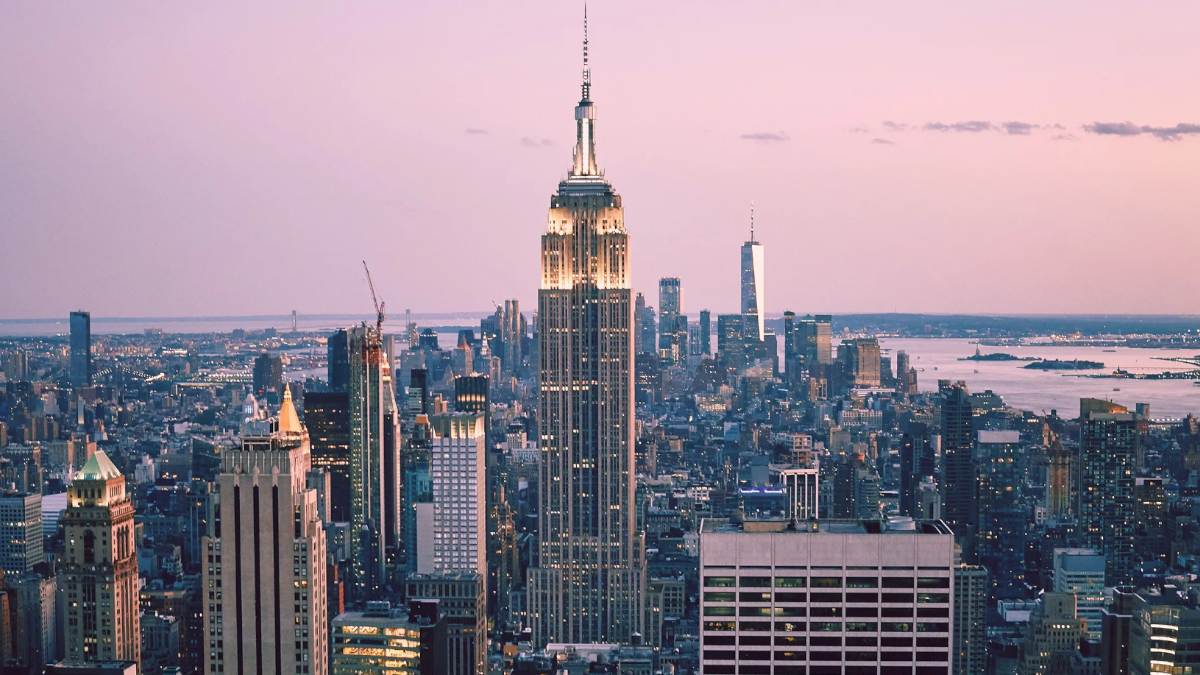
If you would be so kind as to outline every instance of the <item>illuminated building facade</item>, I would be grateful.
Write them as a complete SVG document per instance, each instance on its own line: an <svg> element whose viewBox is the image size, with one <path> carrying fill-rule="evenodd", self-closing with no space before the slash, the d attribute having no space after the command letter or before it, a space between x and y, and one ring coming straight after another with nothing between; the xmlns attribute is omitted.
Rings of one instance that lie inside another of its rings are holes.
<svg viewBox="0 0 1200 675"><path fill-rule="evenodd" d="M60 578L65 596L65 654L67 663L90 663L108 661L139 661L141 644L137 557L134 533L134 506L127 495L124 477L103 451L98 450L88 460L73 481L69 490L68 506L62 517L65 546Z"/></svg>
<svg viewBox="0 0 1200 675"><path fill-rule="evenodd" d="M309 438L294 409L289 388L285 388L278 417L245 429L240 449L224 452L219 483L219 519L205 539L207 562L202 569L203 587L209 591L204 612L204 628L207 639L205 670L209 672L322 674L328 672L328 617L325 532L318 512L317 492L306 484L311 464Z"/></svg>
<svg viewBox="0 0 1200 675"><path fill-rule="evenodd" d="M626 642L641 631L644 575L643 539L637 530L634 490L633 298L630 283L629 242L620 199L597 165L595 154L595 106L591 100L585 25L582 97L575 109L577 132L573 168L551 199L547 231L541 238L542 276L539 297L539 424L541 456L539 500L538 567L528 571L528 608L534 643Z"/></svg>

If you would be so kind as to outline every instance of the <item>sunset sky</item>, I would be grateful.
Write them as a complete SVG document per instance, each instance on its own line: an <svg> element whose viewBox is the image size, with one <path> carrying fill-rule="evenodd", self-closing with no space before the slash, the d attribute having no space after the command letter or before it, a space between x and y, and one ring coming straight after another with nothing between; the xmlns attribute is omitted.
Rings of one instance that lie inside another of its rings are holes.
<svg viewBox="0 0 1200 675"><path fill-rule="evenodd" d="M747 236L749 203L756 203L758 237L766 245L766 310L1009 313L1042 312L1200 313L1200 43L1198 2L880 2L848 8L843 2L662 2L593 0L589 6L599 162L624 200L633 249L634 285L656 305L658 276L682 277L685 311L732 311L738 304L738 247ZM0 6L0 318L59 316L81 306L102 317L365 312L371 308L359 260L366 257L388 307L428 311L481 310L508 296L535 307L539 243L551 194L569 167L579 80L582 2L433 2L340 3L9 2Z"/></svg>

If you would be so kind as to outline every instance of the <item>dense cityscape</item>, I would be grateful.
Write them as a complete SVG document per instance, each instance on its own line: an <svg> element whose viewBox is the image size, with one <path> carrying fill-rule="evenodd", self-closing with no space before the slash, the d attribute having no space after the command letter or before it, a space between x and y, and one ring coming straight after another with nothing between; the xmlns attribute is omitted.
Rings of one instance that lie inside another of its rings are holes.
<svg viewBox="0 0 1200 675"><path fill-rule="evenodd" d="M427 319L386 307L394 291L376 285L368 261L344 274L364 277L359 305L375 313L363 320L276 318L205 331L94 329L89 311L71 312L65 331L22 335L20 322L0 324L0 382L0 673L159 674L239 673L526 675L679 675L1188 674L1200 669L1200 425L1183 393L1164 414L1141 392L1185 392L1200 382L1200 324L1191 317L1002 317L895 314L842 317L770 305L766 249L749 206L745 242L728 256L730 314L691 306L682 277L633 280L622 198L600 167L585 18L582 72L570 169L553 191L541 240L537 307L505 299L490 314ZM989 368L1030 378L1030 388L1082 387L1094 393L1044 411L1006 403L1007 393L940 374L970 373ZM956 367L894 344L903 338L961 341ZM1151 366L1130 366L1132 350L1156 350Z"/></svg>

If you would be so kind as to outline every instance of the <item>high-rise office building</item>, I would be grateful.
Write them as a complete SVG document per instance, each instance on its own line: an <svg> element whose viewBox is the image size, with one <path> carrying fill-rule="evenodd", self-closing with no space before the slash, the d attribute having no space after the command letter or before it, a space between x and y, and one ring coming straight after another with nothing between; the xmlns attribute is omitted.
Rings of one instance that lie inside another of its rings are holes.
<svg viewBox="0 0 1200 675"><path fill-rule="evenodd" d="M1023 583L1022 575L1028 527L1028 510L1021 491L1026 476L1025 453L1020 445L1020 432L984 430L977 432L975 458L978 474L977 490L979 525L977 537L977 552L980 562L993 572L992 580L996 589L1011 590Z"/></svg>
<svg viewBox="0 0 1200 675"><path fill-rule="evenodd" d="M1039 675L1061 672L1071 672L1069 665L1083 635L1083 622L1077 617L1075 596L1068 593L1044 593L1030 616L1020 654L1019 675Z"/></svg>
<svg viewBox="0 0 1200 675"><path fill-rule="evenodd" d="M750 238L742 244L740 252L740 310L744 320L745 337L749 341L761 341L765 334L765 291L764 246L755 239L753 208L751 208Z"/></svg>
<svg viewBox="0 0 1200 675"><path fill-rule="evenodd" d="M64 594L66 611L65 646L66 661L72 663L90 663L108 661L139 661L141 644L138 565L134 532L134 507L126 492L125 478L102 450L97 450L76 475L69 489L68 506L62 517L65 547L59 578Z"/></svg>
<svg viewBox="0 0 1200 675"><path fill-rule="evenodd" d="M1165 587L1161 592L1139 591L1130 623L1127 672L1131 675L1150 675L1154 673L1182 673L1195 672L1195 664L1200 662L1200 610L1174 587Z"/></svg>
<svg viewBox="0 0 1200 675"><path fill-rule="evenodd" d="M1049 446L1046 450L1047 456L1046 499L1047 514L1053 518L1062 518L1070 515L1072 508L1072 492L1073 484L1072 475L1075 456L1071 451L1065 448L1056 435L1049 439Z"/></svg>
<svg viewBox="0 0 1200 675"><path fill-rule="evenodd" d="M444 657L446 650L446 626L437 603L421 601L411 603L408 610L393 608L389 601L368 601L364 611L348 612L338 615L331 622L333 644L331 670L331 675L443 675L446 671Z"/></svg>
<svg viewBox="0 0 1200 675"><path fill-rule="evenodd" d="M327 342L327 382L330 390L335 391L347 392L349 388L349 373L350 375L348 332L345 328L340 328L329 335Z"/></svg>
<svg viewBox="0 0 1200 675"><path fill-rule="evenodd" d="M711 345L711 335L712 331L711 318L711 312L706 309L699 311L700 354L704 356L708 356L712 354Z"/></svg>
<svg viewBox="0 0 1200 675"><path fill-rule="evenodd" d="M777 675L822 672L860 672L897 673L950 672L954 569L954 542L950 531L941 521L917 522L905 518L892 521L820 520L794 529L788 520L734 522L718 519L705 519L700 534L701 618L701 668L706 675L768 671L746 670L746 665L772 666Z"/></svg>
<svg viewBox="0 0 1200 675"><path fill-rule="evenodd" d="M952 653L952 674L981 674L986 672L987 658L986 622L989 593L989 573L985 567L977 565L957 565L954 570L954 595Z"/></svg>
<svg viewBox="0 0 1200 675"><path fill-rule="evenodd" d="M432 570L418 569L418 572L445 572L470 570L486 576L485 456L483 417L477 412L430 416L430 424L434 435L430 451L433 507L433 550L430 558L433 566Z"/></svg>
<svg viewBox="0 0 1200 675"><path fill-rule="evenodd" d="M634 320L635 348L636 355L657 353L657 333L654 309L646 305L645 298L642 293L637 293L635 301Z"/></svg>
<svg viewBox="0 0 1200 675"><path fill-rule="evenodd" d="M575 110L577 135L572 169L551 199L547 231L541 238L542 279L539 294L539 443L541 450L538 533L538 566L528 573L528 614L535 644L554 642L626 642L641 631L644 576L644 539L637 529L634 502L634 415L632 307L628 239L621 200L599 168L595 155L595 108L591 100L586 33L582 96Z"/></svg>
<svg viewBox="0 0 1200 675"><path fill-rule="evenodd" d="M683 298L681 283L679 277L665 277L659 280L659 313L658 317L659 331L658 349L660 354L664 354L674 362L679 355L682 338L679 333L679 319L682 315Z"/></svg>
<svg viewBox="0 0 1200 675"><path fill-rule="evenodd" d="M1082 399L1077 500L1077 514L1086 546L1105 555L1107 583L1113 585L1128 583L1132 579L1135 529L1135 469L1139 440L1136 415L1123 406L1097 399Z"/></svg>
<svg viewBox="0 0 1200 675"><path fill-rule="evenodd" d="M385 408L392 393L384 384L390 377L390 370L382 348L381 338L376 327L363 324L349 329L350 359L349 417L350 421L350 531L352 539L351 590L356 598L366 598L383 584L386 565L385 548L388 525L385 504Z"/></svg>
<svg viewBox="0 0 1200 675"><path fill-rule="evenodd" d="M330 475L330 522L346 522L350 520L351 506L349 397L346 391L306 392L303 399L304 413L304 424L309 434L312 466L327 471Z"/></svg>
<svg viewBox="0 0 1200 675"><path fill-rule="evenodd" d="M91 386L93 381L93 370L92 366L90 312L79 310L70 313L70 364L69 373L71 385L76 388Z"/></svg>
<svg viewBox="0 0 1200 675"><path fill-rule="evenodd" d="M856 338L843 341L839 347L839 360L843 361L842 366L845 372L845 382L850 387L879 387L881 383L881 369L880 346L877 338Z"/></svg>
<svg viewBox="0 0 1200 675"><path fill-rule="evenodd" d="M0 495L0 568L8 578L15 578L30 572L44 560L42 521L42 495L38 493L7 493Z"/></svg>
<svg viewBox="0 0 1200 675"><path fill-rule="evenodd" d="M941 388L941 431L943 462L943 517L955 532L967 561L974 561L974 535L978 520L977 487L977 473L973 455L974 438L972 404L965 384L945 382Z"/></svg>
<svg viewBox="0 0 1200 675"><path fill-rule="evenodd" d="M253 369L253 385L254 391L260 398L269 393L277 396L281 394L283 386L283 364L280 356L263 352L255 359Z"/></svg>
<svg viewBox="0 0 1200 675"><path fill-rule="evenodd" d="M1077 616L1086 622L1086 634L1089 639L1098 640L1102 637L1103 623L1103 611L1105 604L1105 558L1093 549L1067 548L1056 548L1054 551L1052 580L1054 592L1075 594L1076 600Z"/></svg>
<svg viewBox="0 0 1200 675"><path fill-rule="evenodd" d="M411 600L436 602L445 626L444 669L439 671L439 675L473 675L486 672L487 656L487 595L485 586L486 576L474 571L450 571L410 575L405 580L405 596Z"/></svg>
<svg viewBox="0 0 1200 675"><path fill-rule="evenodd" d="M206 638L205 671L212 673L307 673L319 675L328 672L328 605L326 601L326 539L317 504L317 493L306 484L310 463L309 438L294 409L289 388L285 388L278 416L266 422L253 422L244 429L241 448L228 450L222 455L222 471L218 477L220 514L204 541L209 562L201 569L206 592L204 626Z"/></svg>

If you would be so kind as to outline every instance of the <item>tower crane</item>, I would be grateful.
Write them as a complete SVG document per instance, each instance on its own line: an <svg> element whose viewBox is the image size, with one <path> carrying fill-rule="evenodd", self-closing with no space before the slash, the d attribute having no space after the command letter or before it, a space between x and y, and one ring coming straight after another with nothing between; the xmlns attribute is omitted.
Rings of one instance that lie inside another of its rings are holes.
<svg viewBox="0 0 1200 675"><path fill-rule="evenodd" d="M382 328L385 316L385 303L378 299L369 268L366 261L362 261L376 313L376 333L377 339L382 339Z"/></svg>

